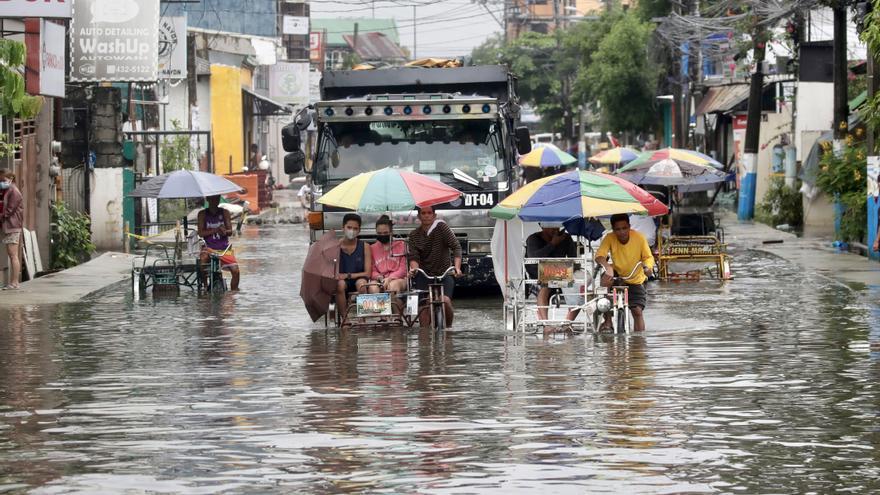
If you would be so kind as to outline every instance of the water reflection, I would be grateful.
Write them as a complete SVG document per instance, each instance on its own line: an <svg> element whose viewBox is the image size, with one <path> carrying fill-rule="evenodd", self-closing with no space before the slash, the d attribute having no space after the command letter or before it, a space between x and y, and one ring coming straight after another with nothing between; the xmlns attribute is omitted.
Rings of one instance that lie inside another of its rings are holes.
<svg viewBox="0 0 880 495"><path fill-rule="evenodd" d="M239 241L243 291L207 297L183 293L176 297L135 301L119 286L76 305L0 309L0 445L0 490L66 493L149 491L170 493L265 492L325 493L622 492L672 493L725 492L873 492L878 490L877 373L878 309L859 302L848 289L793 269L778 259L754 253L736 253L739 268L734 282L652 285L648 315L651 331L644 335L553 337L508 334L500 329L500 304L492 298L457 302L457 332L437 335L429 330L341 332L310 323L297 301L297 273L307 238L298 226L249 228Z"/></svg>

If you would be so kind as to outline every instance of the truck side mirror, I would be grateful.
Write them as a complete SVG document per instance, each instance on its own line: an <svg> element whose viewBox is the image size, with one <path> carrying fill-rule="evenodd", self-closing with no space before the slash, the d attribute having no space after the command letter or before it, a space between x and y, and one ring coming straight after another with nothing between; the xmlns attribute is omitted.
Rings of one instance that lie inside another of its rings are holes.
<svg viewBox="0 0 880 495"><path fill-rule="evenodd" d="M300 131L304 131L312 124L312 119L310 114L307 108L302 112L298 113L294 120L294 124Z"/></svg>
<svg viewBox="0 0 880 495"><path fill-rule="evenodd" d="M301 151L302 142L301 141L300 132L301 132L296 123L292 123L283 127L281 131L282 139L282 146L285 152Z"/></svg>
<svg viewBox="0 0 880 495"><path fill-rule="evenodd" d="M300 150L295 150L285 155L284 160L284 173L290 175L299 173L303 170L305 163L305 154Z"/></svg>
<svg viewBox="0 0 880 495"><path fill-rule="evenodd" d="M530 138L530 134L528 128L524 126L515 128L515 134L516 144L517 150L520 155L524 155L531 151L532 147Z"/></svg>

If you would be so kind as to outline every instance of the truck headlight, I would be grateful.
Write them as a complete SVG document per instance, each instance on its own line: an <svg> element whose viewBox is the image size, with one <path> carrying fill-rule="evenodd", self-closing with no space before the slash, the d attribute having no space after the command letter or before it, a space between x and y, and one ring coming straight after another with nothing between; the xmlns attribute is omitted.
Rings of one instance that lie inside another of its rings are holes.
<svg viewBox="0 0 880 495"><path fill-rule="evenodd" d="M470 241L468 244L468 254L491 254L491 246L489 241Z"/></svg>

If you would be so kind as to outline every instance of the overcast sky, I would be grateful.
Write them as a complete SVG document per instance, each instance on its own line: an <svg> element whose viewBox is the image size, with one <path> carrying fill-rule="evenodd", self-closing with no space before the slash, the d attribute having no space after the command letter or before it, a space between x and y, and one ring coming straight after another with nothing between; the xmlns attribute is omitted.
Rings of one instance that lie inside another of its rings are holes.
<svg viewBox="0 0 880 495"><path fill-rule="evenodd" d="M401 44L413 52L413 5L415 5L416 54L419 58L431 56L460 56L469 54L472 49L494 33L500 33L502 28L480 3L464 0L311 0L310 5L312 18L396 18ZM499 21L503 21L501 1L486 3Z"/></svg>

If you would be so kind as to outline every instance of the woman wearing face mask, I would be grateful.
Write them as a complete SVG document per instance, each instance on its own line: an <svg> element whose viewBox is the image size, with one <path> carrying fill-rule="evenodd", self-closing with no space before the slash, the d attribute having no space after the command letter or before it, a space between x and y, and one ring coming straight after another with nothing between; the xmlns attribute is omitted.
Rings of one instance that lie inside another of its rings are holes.
<svg viewBox="0 0 880 495"><path fill-rule="evenodd" d="M372 280L368 290L372 293L387 292L401 292L406 290L406 272L407 268L406 255L406 247L404 241L392 239L392 231L393 223L387 215L382 215L376 223L377 242L371 245L373 263L372 268Z"/></svg>
<svg viewBox="0 0 880 495"><path fill-rule="evenodd" d="M340 253L338 267L336 298L336 306L344 315L348 293L354 292L365 293L368 279L371 274L372 261L371 250L367 248L366 243L358 239L362 221L360 216L350 212L343 217L343 237L340 241Z"/></svg>
<svg viewBox="0 0 880 495"><path fill-rule="evenodd" d="M0 237L5 245L10 262L8 282L4 289L13 290L19 289L19 282L21 269L20 252L19 248L23 219L23 206L21 193L13 183L14 175L5 169L0 169L0 201L2 201L2 211L0 211Z"/></svg>

